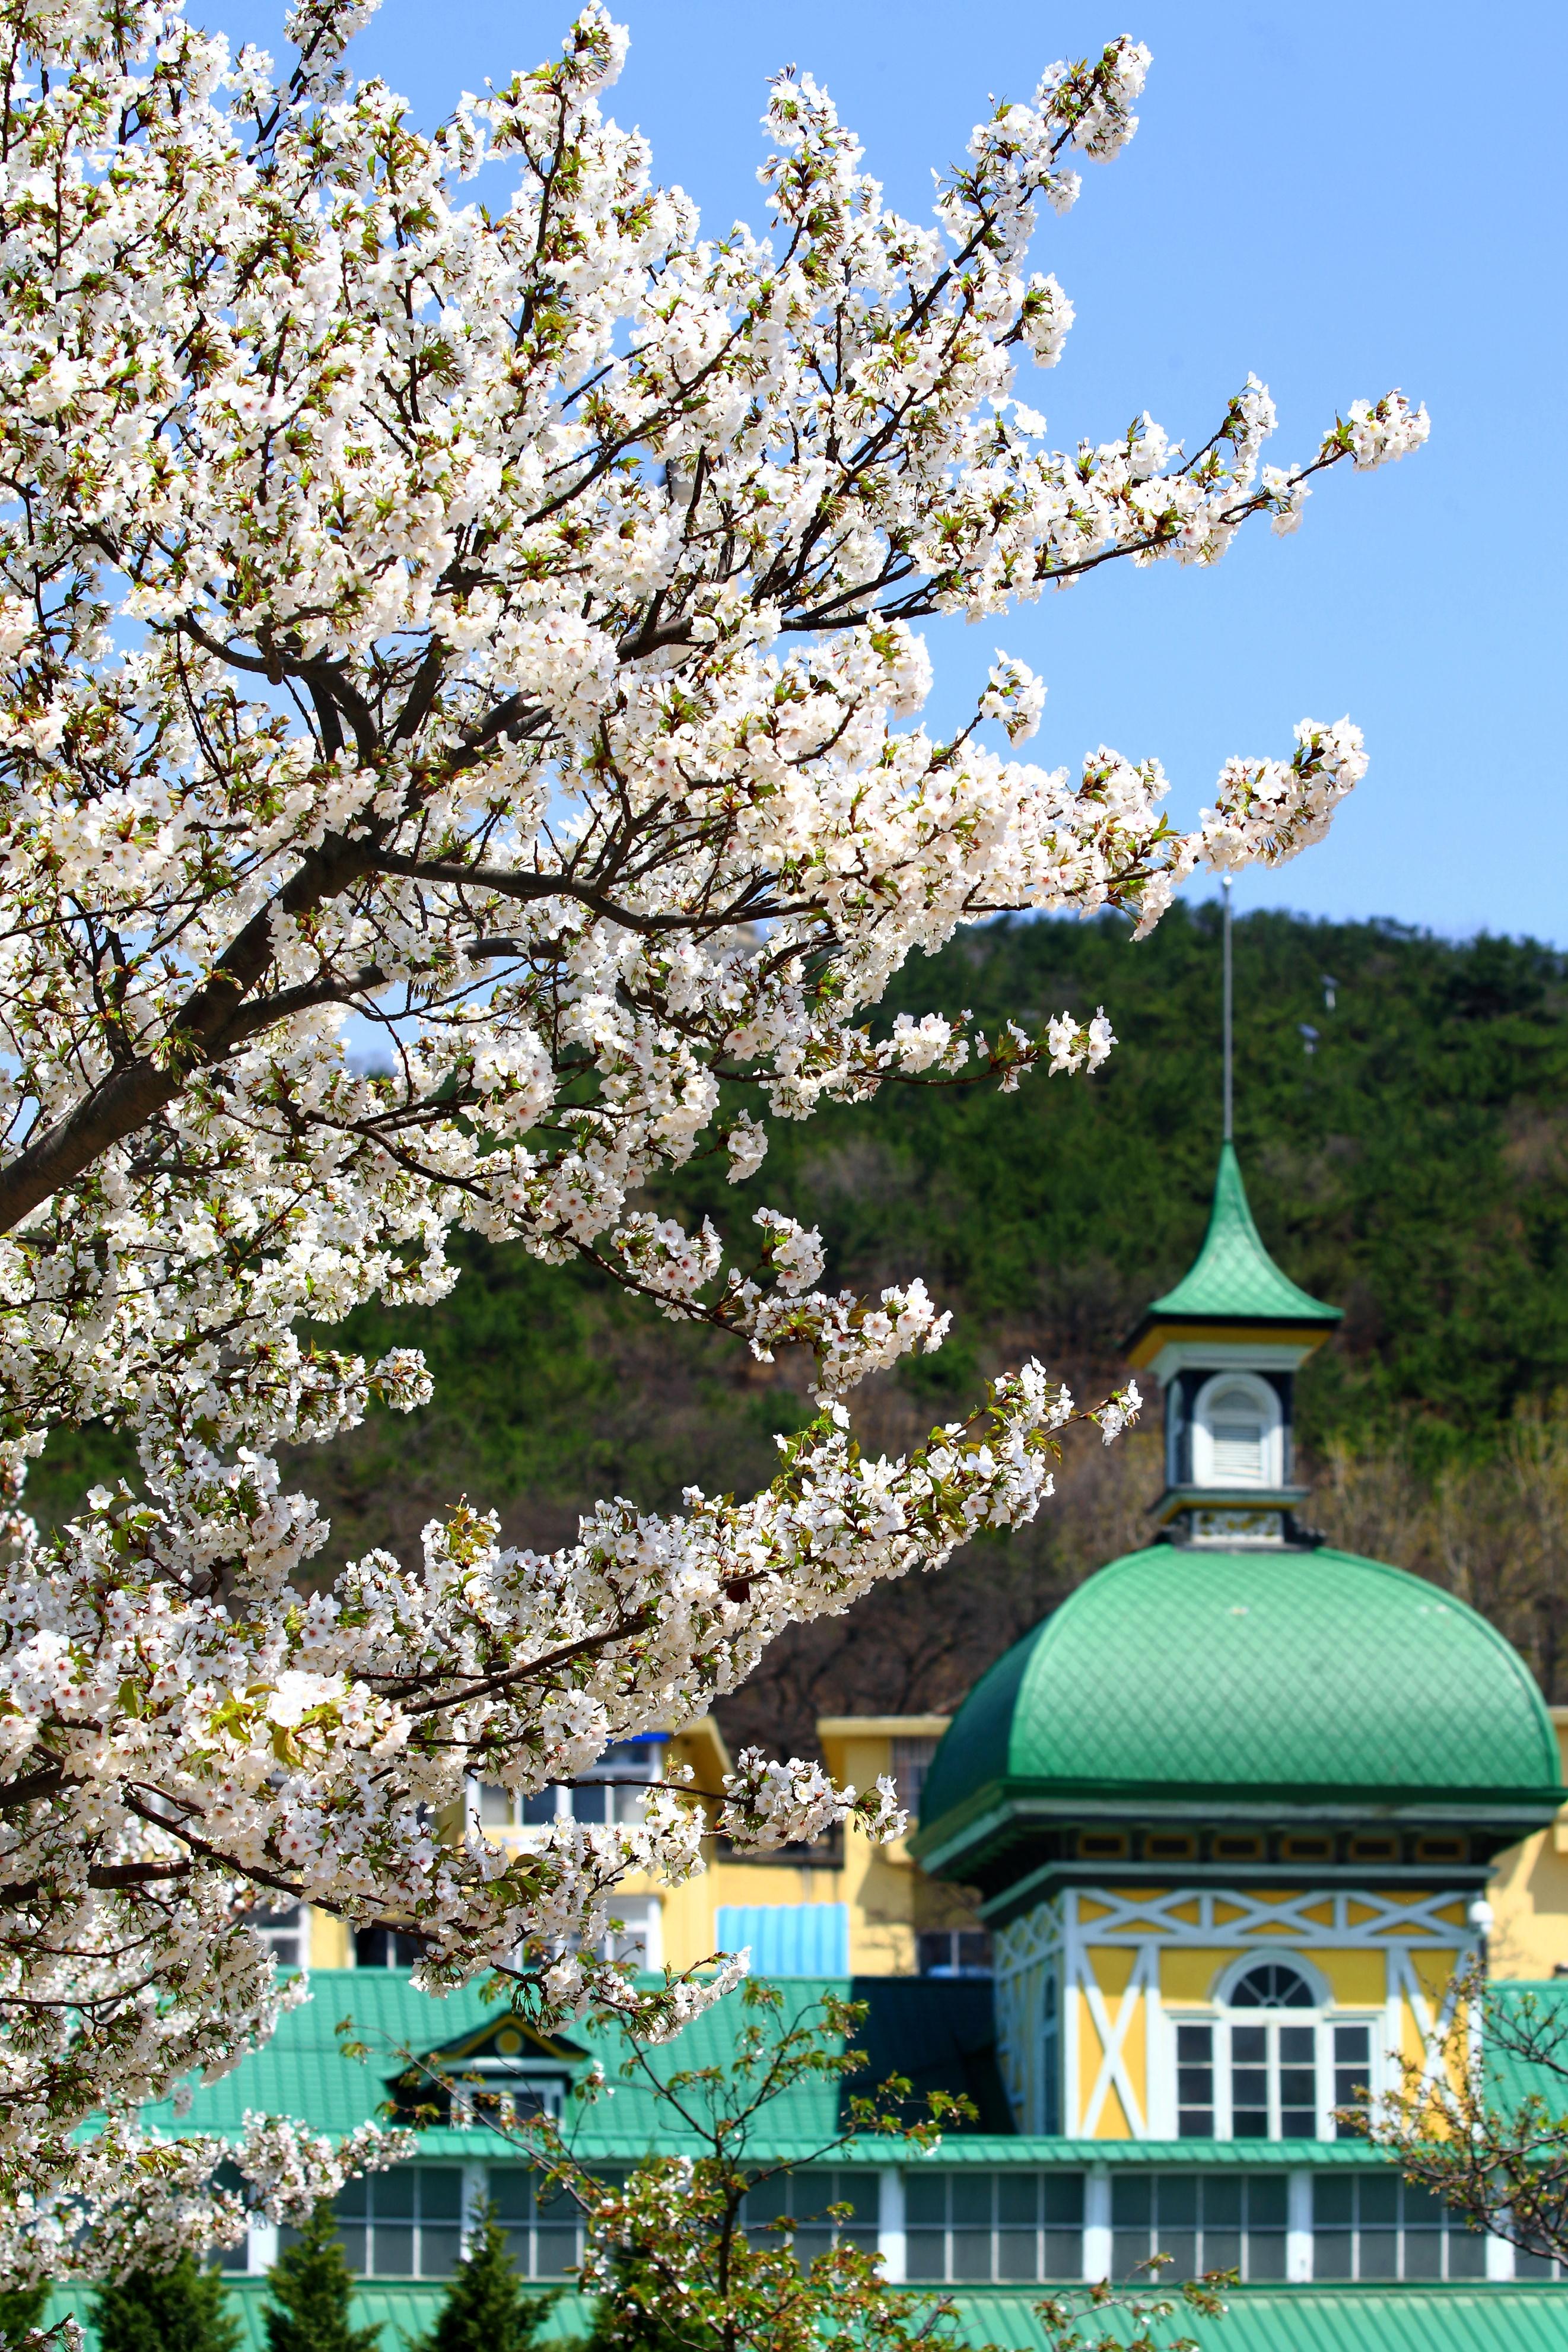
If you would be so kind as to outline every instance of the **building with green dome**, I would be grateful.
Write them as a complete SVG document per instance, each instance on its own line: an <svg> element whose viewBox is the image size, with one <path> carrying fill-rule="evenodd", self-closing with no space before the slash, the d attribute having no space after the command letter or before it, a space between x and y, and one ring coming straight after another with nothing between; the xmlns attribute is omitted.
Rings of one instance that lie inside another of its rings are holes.
<svg viewBox="0 0 1568 2352"><path fill-rule="evenodd" d="M831 1763L862 1782L885 1755L925 1774L914 1865L903 1849L851 1874L809 1853L713 1864L731 1907L713 1914L718 1942L752 1944L759 1972L784 1977L792 2014L828 1991L867 2002L868 2074L969 2095L977 2117L928 2152L862 2137L821 2166L840 2111L815 2084L779 2103L751 2153L793 2164L789 2194L809 2251L835 2231L879 2254L888 2279L952 2295L957 2344L1046 2352L1038 2302L1055 2284L1126 2278L1158 2251L1184 2275L1236 2269L1228 2316L1197 2332L1210 2352L1552 2352L1568 2339L1568 2280L1460 2221L1336 2119L1408 2062L1428 2063L1459 1969L1474 1952L1495 1857L1545 1831L1564 1798L1554 1728L1522 1661L1479 1616L1427 1582L1318 1541L1292 1456L1293 1380L1337 1318L1273 1265L1255 1228L1234 1150L1224 1146L1207 1234L1193 1270L1144 1316L1128 1350L1164 1401L1165 1472L1146 1547L1103 1567L988 1671L944 1730L937 1718L832 1719L820 1726ZM586 2026L551 2041L467 1990L437 2001L416 1990L390 1937L324 1964L291 1912L274 1923L280 1958L313 1958L314 1998L228 2078L193 2089L191 2123L230 2136L253 2108L345 2133L400 2098L410 2054L471 2072L517 2107L560 2114L583 2067L619 2060L615 2032ZM490 2200L525 2275L558 2284L583 2252L577 2214L453 2101L407 2164L349 2187L338 2203L361 2323L382 2324L383 2352L426 2335L472 2220ZM678 2144L645 2091L631 2085L585 2116L582 2146L612 2174ZM279 2233L258 2220L225 2265L250 2352L265 2346L264 2290ZM726 2066L742 2020L733 1995L653 2057L657 2068ZM918 1920L900 1872L966 1923L919 1936L919 1975L871 1916ZM585 2334L588 2315L567 2293L549 2323L563 2342ZM347 2014L374 2057L349 2063L332 2029ZM830 1961L820 1932L854 1914Z"/></svg>
<svg viewBox="0 0 1568 2352"><path fill-rule="evenodd" d="M1448 2022L1455 1975L1475 1953L1493 1858L1548 1823L1563 1801L1557 1734L1523 1661L1478 1614L1420 1579L1327 1546L1312 1533L1291 1447L1294 1379L1338 1318L1275 1266L1256 1231L1233 1147L1224 1144L1204 1244L1189 1274L1145 1314L1128 1348L1164 1401L1165 1477L1149 1545L1101 1569L991 1668L959 1707L926 1773L915 1850L928 1874L976 1888L995 1946L995 2050L1019 2138L1101 2151L1085 2177L1085 2276L1136 2208L1159 2239L1166 2207L1201 2216L1210 2194L1285 2201L1284 2238L1239 2241L1246 2279L1516 2281L1531 2266L1502 2243L1445 2225L1335 2117L1427 2057Z"/></svg>

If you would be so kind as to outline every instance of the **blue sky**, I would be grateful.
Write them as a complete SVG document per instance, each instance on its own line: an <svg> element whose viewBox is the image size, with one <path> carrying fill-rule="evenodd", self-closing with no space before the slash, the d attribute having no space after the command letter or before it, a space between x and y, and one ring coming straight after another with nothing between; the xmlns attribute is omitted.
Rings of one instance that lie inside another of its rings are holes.
<svg viewBox="0 0 1568 2352"><path fill-rule="evenodd" d="M926 210L930 167L956 157L990 93L1027 97L1042 64L1131 31L1155 52L1136 140L1110 168L1090 171L1076 211L1042 225L1034 261L1058 274L1078 317L1059 368L1024 386L1060 444L1110 436L1145 406L1170 432L1201 442L1249 367L1270 385L1281 416L1273 457L1307 456L1338 406L1397 384L1431 409L1427 449L1370 478L1329 477L1293 540L1255 531L1212 573L1116 567L998 624L931 631L944 705L956 710L1000 644L1037 667L1051 688L1034 756L1069 763L1100 742L1166 761L1178 818L1191 820L1227 754L1288 752L1294 720L1351 714L1364 728L1373 765L1328 841L1275 876L1244 876L1237 901L1343 917L1389 916L1455 935L1490 928L1568 944L1568 797L1564 792L1564 596L1555 511L1565 294L1561 224L1568 213L1560 113L1561 5L1372 10L1190 0L946 6L934 0L620 0L633 46L611 110L653 140L657 175L685 186L712 226L761 216L759 116L769 70L792 60L827 84L900 208ZM571 9L471 0L388 0L354 50L433 122L454 97L553 51ZM192 14L271 45L280 11L192 0Z"/></svg>

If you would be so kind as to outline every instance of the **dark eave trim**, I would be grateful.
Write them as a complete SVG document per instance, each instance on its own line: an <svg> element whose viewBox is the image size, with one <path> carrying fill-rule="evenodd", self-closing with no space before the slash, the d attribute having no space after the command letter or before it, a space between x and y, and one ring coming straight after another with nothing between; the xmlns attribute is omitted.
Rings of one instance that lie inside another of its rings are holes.
<svg viewBox="0 0 1568 2352"><path fill-rule="evenodd" d="M1317 1313L1259 1318L1240 1311L1209 1312L1183 1309L1163 1312L1148 1309L1122 1342L1122 1353L1130 1353L1149 1334L1165 1327L1186 1328L1244 1330L1251 1339L1267 1339L1275 1337L1287 1339L1303 1331L1331 1332L1343 1320L1343 1310L1326 1307Z"/></svg>
<svg viewBox="0 0 1568 2352"><path fill-rule="evenodd" d="M1162 1783L1157 1793L1137 1783L1053 1781L1048 1784L994 1780L964 1804L917 1832L909 1850L930 1876L963 1875L957 1861L1009 1832L1069 1826L1080 1821L1260 1822L1278 1827L1304 1823L1437 1824L1505 1828L1521 1836L1544 1826L1568 1800L1568 1790L1554 1787L1453 1789L1430 1791L1352 1785Z"/></svg>
<svg viewBox="0 0 1568 2352"><path fill-rule="evenodd" d="M1237 1861L1223 1863L1180 1860L1155 1863L1108 1858L1092 1861L1069 1860L1046 1862L978 1904L977 1914L993 1930L1036 1906L1054 1888L1179 1888L1182 1894L1244 1892L1251 1888L1302 1890L1315 1895L1395 1886L1469 1895L1483 1892L1491 1878L1493 1864L1442 1862L1410 1864L1369 1860L1359 1863Z"/></svg>

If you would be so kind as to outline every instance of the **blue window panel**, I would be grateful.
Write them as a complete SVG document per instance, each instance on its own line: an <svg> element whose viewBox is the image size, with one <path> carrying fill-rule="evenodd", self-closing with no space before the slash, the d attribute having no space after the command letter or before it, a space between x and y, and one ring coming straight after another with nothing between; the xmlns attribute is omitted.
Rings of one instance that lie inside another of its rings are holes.
<svg viewBox="0 0 1568 2352"><path fill-rule="evenodd" d="M718 1906L715 1927L719 1948L732 1952L749 1946L753 1971L759 1976L843 1976L849 1973L849 1906L841 1903L800 1903L790 1905Z"/></svg>

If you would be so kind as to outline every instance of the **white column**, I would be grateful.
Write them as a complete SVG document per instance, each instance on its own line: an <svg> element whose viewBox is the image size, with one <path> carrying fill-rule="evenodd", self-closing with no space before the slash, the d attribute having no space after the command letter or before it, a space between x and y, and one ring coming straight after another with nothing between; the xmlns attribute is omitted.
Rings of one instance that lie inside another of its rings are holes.
<svg viewBox="0 0 1568 2352"><path fill-rule="evenodd" d="M277 2225L259 2213L252 2215L248 2227L246 2268L251 2274L265 2273L272 2268L277 2258Z"/></svg>
<svg viewBox="0 0 1568 2352"><path fill-rule="evenodd" d="M1516 2249L1508 2240L1489 2232L1486 2239L1486 2275L1489 2281L1512 2281L1516 2275Z"/></svg>
<svg viewBox="0 0 1568 2352"><path fill-rule="evenodd" d="M1159 1992L1160 1948L1153 1946L1148 1989L1148 2005L1145 2032L1146 2103L1146 2137L1167 2139L1178 2137L1176 2071L1176 2028L1167 2017Z"/></svg>
<svg viewBox="0 0 1568 2352"><path fill-rule="evenodd" d="M895 2284L904 2282L907 2275L906 2256L904 2178L901 2169L886 2167L878 2171L878 2251L885 2281Z"/></svg>
<svg viewBox="0 0 1568 2352"><path fill-rule="evenodd" d="M1310 2283L1313 2275L1313 2174L1308 2169L1292 2169L1288 2175L1287 2252L1287 2281L1296 2284Z"/></svg>
<svg viewBox="0 0 1568 2352"><path fill-rule="evenodd" d="M1080 1979L1084 1963L1079 1937L1076 1889L1067 1889L1062 1897L1062 1946L1061 1960L1060 2023L1061 2134L1071 2138L1082 2131L1079 2056L1082 2028Z"/></svg>
<svg viewBox="0 0 1568 2352"><path fill-rule="evenodd" d="M1112 2207L1112 2183L1109 2167L1096 2166L1090 2168L1084 2183L1083 2275L1088 2282L1093 2283L1111 2278L1113 2270Z"/></svg>
<svg viewBox="0 0 1568 2352"><path fill-rule="evenodd" d="M465 2254L471 2251L471 2242L478 2228L481 2211L488 2197L487 2168L482 2163L465 2160L463 2169L463 2239Z"/></svg>
<svg viewBox="0 0 1568 2352"><path fill-rule="evenodd" d="M1405 2048L1405 2002L1398 1972L1402 1957L1396 1948L1391 1946L1385 1953L1385 1994L1383 2050L1374 2052L1373 2081L1370 2086L1375 2095L1381 2095L1391 2082L1396 2084L1400 2078L1400 2057Z"/></svg>
<svg viewBox="0 0 1568 2352"><path fill-rule="evenodd" d="M654 1971L664 1967L663 1902L659 1895L652 1895L645 1898L644 1966Z"/></svg>

